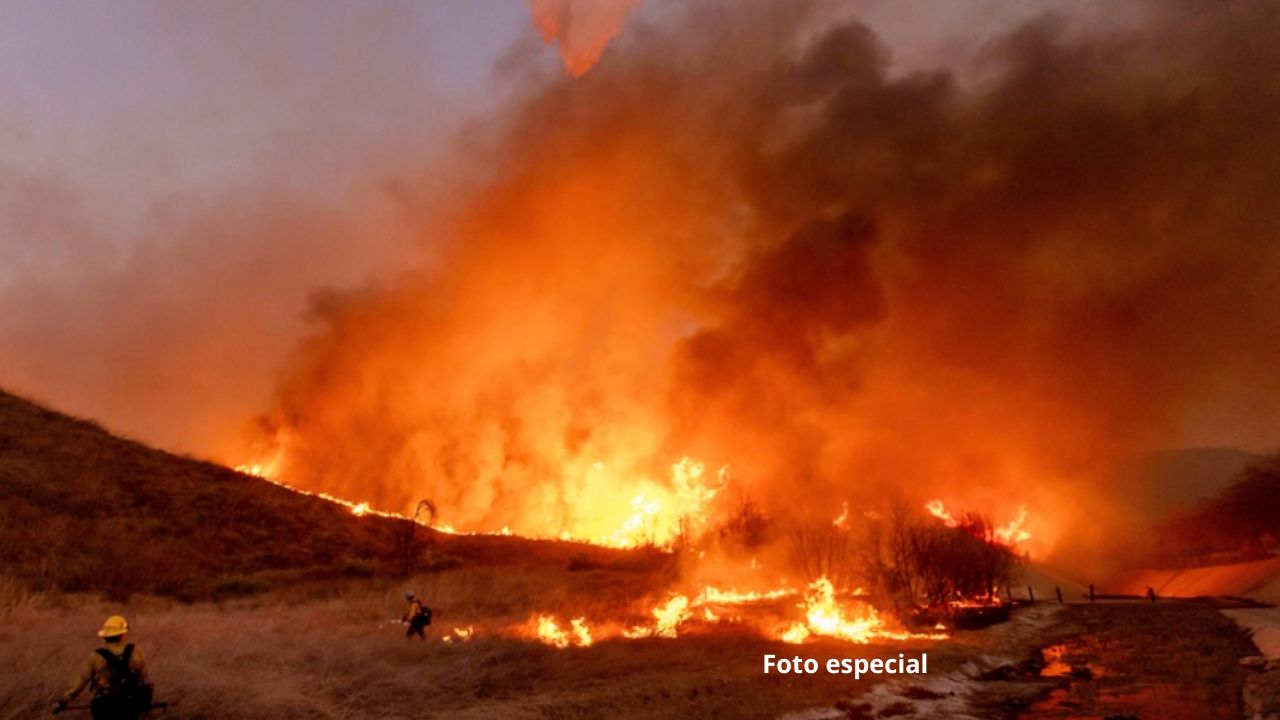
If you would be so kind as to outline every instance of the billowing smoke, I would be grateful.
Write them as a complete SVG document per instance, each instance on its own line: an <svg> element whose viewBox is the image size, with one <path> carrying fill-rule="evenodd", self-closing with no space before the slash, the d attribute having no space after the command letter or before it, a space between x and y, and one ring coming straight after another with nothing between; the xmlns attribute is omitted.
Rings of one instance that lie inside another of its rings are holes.
<svg viewBox="0 0 1280 720"><path fill-rule="evenodd" d="M355 284L417 256L417 226L403 221L421 213L422 199L408 191L444 153L432 139L457 126L421 58L423 33L414 31L415 9L395 4L333 6L320 12L304 3L283 2L271 5L128 3L70 15L39 4L0 7L0 25L31 40L20 44L1 37L7 71L0 76L0 137L0 386L68 412L100 420L113 430L166 449L233 460L243 448L245 423L271 399L281 360L305 330L299 310L319 284Z"/></svg>
<svg viewBox="0 0 1280 720"><path fill-rule="evenodd" d="M1137 509L1111 507L1101 479L1112 461L1134 450L1201 443L1272 447L1280 419L1280 322L1280 203L1280 73L1280 14L1270 2L1161 3L1137 28L1080 34L1045 16L985 47L973 82L959 83L948 69L894 75L886 48L859 22L814 30L798 3L697 5L660 24L634 25L584 77L549 79L513 104L482 158L490 179L448 224L429 228L449 248L433 264L361 291L323 297L313 307L318 330L298 351L262 424L264 443L282 448L287 480L398 510L425 496L436 500L446 521L464 528L588 532L612 522L640 478L664 484L667 465L684 456L731 469L733 486L775 514L833 516L840 505L935 497L1003 517L1024 503L1042 540Z"/></svg>

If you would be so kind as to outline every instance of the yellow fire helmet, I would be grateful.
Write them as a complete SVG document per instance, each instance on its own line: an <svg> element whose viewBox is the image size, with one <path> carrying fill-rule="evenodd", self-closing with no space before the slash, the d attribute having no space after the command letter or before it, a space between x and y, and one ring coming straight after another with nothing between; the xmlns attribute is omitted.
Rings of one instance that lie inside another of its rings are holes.
<svg viewBox="0 0 1280 720"><path fill-rule="evenodd" d="M115 615L108 618L104 623L103 627L96 633L101 637L105 638L121 636L127 633L129 629L126 619L123 616Z"/></svg>

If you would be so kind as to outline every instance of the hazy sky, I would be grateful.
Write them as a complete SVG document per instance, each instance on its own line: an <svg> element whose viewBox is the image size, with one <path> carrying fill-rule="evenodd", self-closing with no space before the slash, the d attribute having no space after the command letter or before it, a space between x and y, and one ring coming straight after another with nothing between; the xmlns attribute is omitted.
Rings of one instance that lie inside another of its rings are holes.
<svg viewBox="0 0 1280 720"><path fill-rule="evenodd" d="M168 193L235 183L262 152L299 125L321 125L350 143L408 119L427 124L422 135L444 131L460 113L473 111L496 94L488 74L494 59L528 30L526 12L520 2L352 3L84 3L17 0L0 5L0 158L9 167L66 180L80 187L95 212L138 213Z"/></svg>
<svg viewBox="0 0 1280 720"><path fill-rule="evenodd" d="M0 4L0 385L170 447L206 452L221 444L267 397L275 364L298 337L307 297L317 287L352 285L406 260L411 244L384 189L387 183L429 186L431 169L462 121L500 100L507 91L489 69L515 42L537 43L520 2L239 3L37 2Z"/></svg>
<svg viewBox="0 0 1280 720"><path fill-rule="evenodd" d="M486 117L536 72L559 72L554 49L543 48L522 0L454 0L354 3L274 2L76 2L68 0L10 0L0 4L0 386L169 448L216 456L267 402L278 368L304 331L307 301L318 289L359 286L420 261L423 211L447 191L458 164L456 135L470 121ZM1102 2L869 0L828 6L826 15L861 16L891 45L898 70L947 65L1015 22L1056 7L1084 26L1117 20ZM670 1L644 3L632 14L631 23L660 22Z"/></svg>

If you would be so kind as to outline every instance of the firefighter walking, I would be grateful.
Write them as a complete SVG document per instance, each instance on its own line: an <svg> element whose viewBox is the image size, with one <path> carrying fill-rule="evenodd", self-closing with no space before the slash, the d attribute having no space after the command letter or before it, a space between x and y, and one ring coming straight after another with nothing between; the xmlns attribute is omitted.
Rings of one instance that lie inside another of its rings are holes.
<svg viewBox="0 0 1280 720"><path fill-rule="evenodd" d="M142 652L133 644L124 642L129 630L125 617L117 615L107 619L98 633L104 644L88 657L62 697L54 707L54 714L61 712L87 687L91 690L92 696L89 707L94 720L135 720L152 706L152 686L147 682L145 660Z"/></svg>
<svg viewBox="0 0 1280 720"><path fill-rule="evenodd" d="M406 638L411 640L414 635L425 641L425 629L431 622L432 611L417 598L413 592L405 592L405 598L409 605L405 614L402 618L402 622L407 623Z"/></svg>

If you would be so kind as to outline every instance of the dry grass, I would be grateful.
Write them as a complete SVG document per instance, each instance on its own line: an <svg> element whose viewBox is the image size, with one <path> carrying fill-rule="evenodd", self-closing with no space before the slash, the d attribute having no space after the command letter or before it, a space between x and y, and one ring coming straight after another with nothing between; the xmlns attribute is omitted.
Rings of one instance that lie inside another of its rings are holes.
<svg viewBox="0 0 1280 720"><path fill-rule="evenodd" d="M395 522L373 517L354 517L346 509L211 465L153 450L0 392L0 617L0 720L43 716L97 640L93 632L108 614L128 616L135 641L145 650L160 699L178 701L166 718L627 718L768 717L857 697L877 682L835 676L797 677L761 676L760 657L767 652L815 657L897 655L903 644L869 647L819 642L799 648L764 639L743 626L714 625L671 640L609 641L562 651L511 636L512 630L537 613L637 623L674 583L678 562L654 552L619 552L566 543L495 537L437 537L422 559L444 569L405 581L394 579ZM954 642L928 643L931 672L946 673L996 652L1022 654L1036 639L1035 625L1016 622ZM1210 658L1185 665L1196 673L1177 682L1203 682L1221 707L1236 679L1224 670L1235 650L1188 641L1180 656ZM437 612L428 642L406 641L399 622L405 585L416 589ZM451 627L474 625L478 639L449 645L439 640ZM1152 677L1169 671L1136 658L1133 664ZM1182 642L1179 628L1164 641Z"/></svg>
<svg viewBox="0 0 1280 720"><path fill-rule="evenodd" d="M200 598L213 596L226 579L268 573L298 576L320 573L364 572L393 560L393 524L379 519L366 522L333 504L300 495L213 464L176 456L110 435L95 424L62 415L0 391L0 560L8 574L38 588L67 591L102 591L121 599L134 592Z"/></svg>
<svg viewBox="0 0 1280 720"><path fill-rule="evenodd" d="M121 605L82 595L32 593L17 583L0 583L0 633L8 671L0 676L0 720L42 715L96 640L92 632L107 614L122 612L131 620L134 641L146 650L160 698L179 702L164 715L173 718L629 718L772 717L807 708L854 707L881 679L832 676L762 676L759 663L763 653L816 657L896 655L901 650L928 649L932 676L941 680L1034 654L1035 647L1067 637L1088 638L1087 660L1116 672L1088 683L1107 688L1106 698L1130 688L1161 687L1160 697L1133 696L1109 709L1137 711L1173 693L1220 717L1234 717L1239 683L1234 660L1248 648L1237 630L1212 608L1144 605L1061 608L1048 604L1016 613L1013 622L960 636L955 641L858 646L826 641L796 647L767 640L741 626L693 628L676 640L604 640L588 648L557 650L510 635L513 629L537 612L600 618L633 616L655 597L657 577L614 571L573 572L541 566L513 566L466 568L416 577L411 584L437 611L427 642L407 641L399 623L404 585L365 581L272 592L231 601L184 604L169 598L139 598ZM981 682L977 708L1027 707L1026 689L1009 696L1000 682ZM475 626L477 640L446 644L439 637L455 626ZM929 716L930 703L967 703L964 699L918 700L909 693L892 695ZM1061 627L1049 627L1054 616L1064 619Z"/></svg>
<svg viewBox="0 0 1280 720"><path fill-rule="evenodd" d="M34 595L6 582L0 639L16 672L7 673L0 683L0 718L28 718L47 707L85 655L96 645L93 631L108 613L126 613L134 630L130 638L146 650L160 697L180 701L168 714L175 717L274 718L422 717L421 706L448 707L463 687L485 687L497 673L531 672L511 656L537 654L542 650L503 640L479 640L457 648L437 641L407 643L397 619L403 608L399 588L346 589L323 600L289 594L270 594L240 601L186 605L162 598L138 598L122 605L75 595ZM529 574L464 573L435 578L437 587L422 590L448 599L450 615L457 621L493 621L496 595L518 599L524 591L541 590ZM501 609L515 611L518 600Z"/></svg>
<svg viewBox="0 0 1280 720"><path fill-rule="evenodd" d="M110 603L82 595L35 595L12 583L1 585L0 638L10 670L0 677L0 720L34 717L45 712L83 658L96 644L95 629L108 614L120 612L130 618L133 640L146 650L159 698L178 701L166 718L592 718L611 715L639 718L688 717L771 717L789 710L828 705L868 686L841 678L761 678L759 665L762 652L793 653L796 647L768 641L739 628L671 640L603 641L589 648L560 650L499 634L540 611L608 618L638 610L653 578L613 571L573 572L514 567L464 569L415 578L414 586L438 612L427 642L407 641L396 619L402 611L401 586L350 583L321 597L300 592L272 593L228 602L185 604L166 598L137 598L127 603ZM445 644L438 637L455 625L475 625L479 637L469 643ZM852 652L845 644L807 646L806 651L822 655ZM871 654L897 654L899 646L857 650Z"/></svg>
<svg viewBox="0 0 1280 720"><path fill-rule="evenodd" d="M62 415L0 391L0 568L33 589L69 592L101 592L119 601L135 593L168 596L190 601L215 599L319 582L342 585L351 579L396 577L404 566L395 541L403 523L371 515L357 517L340 505L294 492L220 466L166 453L111 435L93 423ZM668 562L657 553L625 553L575 544L500 537L439 535L420 529L418 566L495 565L513 562L565 567L579 555L584 565L649 572Z"/></svg>

